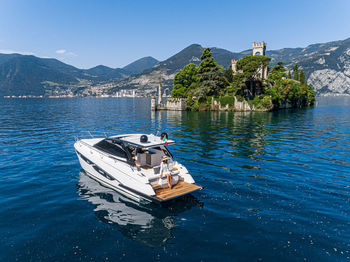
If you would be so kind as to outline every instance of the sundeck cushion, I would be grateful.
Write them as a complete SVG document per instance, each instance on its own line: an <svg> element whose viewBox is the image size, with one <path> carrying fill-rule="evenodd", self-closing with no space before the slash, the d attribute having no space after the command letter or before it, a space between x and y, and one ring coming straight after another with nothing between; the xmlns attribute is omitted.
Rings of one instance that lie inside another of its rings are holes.
<svg viewBox="0 0 350 262"><path fill-rule="evenodd" d="M142 166L143 166L147 165L146 160L146 154L144 153L138 153L137 156L137 162Z"/></svg>

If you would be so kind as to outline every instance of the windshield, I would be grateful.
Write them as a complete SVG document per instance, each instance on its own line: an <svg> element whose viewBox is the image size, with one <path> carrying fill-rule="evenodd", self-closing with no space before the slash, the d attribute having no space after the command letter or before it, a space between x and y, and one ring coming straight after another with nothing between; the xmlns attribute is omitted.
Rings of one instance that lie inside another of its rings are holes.
<svg viewBox="0 0 350 262"><path fill-rule="evenodd" d="M99 149L114 156L116 156L125 159L127 158L127 155L122 146L117 143L114 141L109 139L105 139L94 145L94 147Z"/></svg>

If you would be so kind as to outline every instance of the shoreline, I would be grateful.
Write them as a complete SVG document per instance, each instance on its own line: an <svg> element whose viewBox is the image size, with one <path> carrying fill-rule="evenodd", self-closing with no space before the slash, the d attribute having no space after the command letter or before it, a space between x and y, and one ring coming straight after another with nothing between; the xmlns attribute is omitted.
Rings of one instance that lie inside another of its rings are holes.
<svg viewBox="0 0 350 262"><path fill-rule="evenodd" d="M3 96L0 98L7 99L18 99L37 98L54 98L52 99L61 98L147 98L151 99L153 97L147 96L122 96L124 97L116 96L29 96L23 95L21 96ZM316 97L350 97L350 94L331 94L327 93L327 94L316 95Z"/></svg>

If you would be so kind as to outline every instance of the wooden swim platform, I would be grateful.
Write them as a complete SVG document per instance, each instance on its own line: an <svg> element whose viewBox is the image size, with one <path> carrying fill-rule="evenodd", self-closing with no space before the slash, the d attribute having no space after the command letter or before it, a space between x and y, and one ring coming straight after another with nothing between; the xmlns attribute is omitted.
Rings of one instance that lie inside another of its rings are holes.
<svg viewBox="0 0 350 262"><path fill-rule="evenodd" d="M180 181L170 189L169 187L165 188L163 188L155 189L156 197L157 197L163 200L167 200L178 197L182 195L184 195L202 188L200 186L193 184L188 183L183 181Z"/></svg>

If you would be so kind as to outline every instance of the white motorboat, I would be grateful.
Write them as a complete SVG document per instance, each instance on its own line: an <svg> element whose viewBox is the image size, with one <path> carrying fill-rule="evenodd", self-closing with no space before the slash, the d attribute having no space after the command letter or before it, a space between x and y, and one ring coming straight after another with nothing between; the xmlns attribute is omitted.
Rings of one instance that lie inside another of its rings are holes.
<svg viewBox="0 0 350 262"><path fill-rule="evenodd" d="M102 184L138 200L144 200L150 202L164 202L193 192L203 188L195 184L194 180L183 165L174 160L172 155L166 145L176 143L172 140L168 140L168 136L165 132L160 136L156 136L152 134L128 134L97 138L79 139L74 145L80 164L87 174L98 181Z"/></svg>

